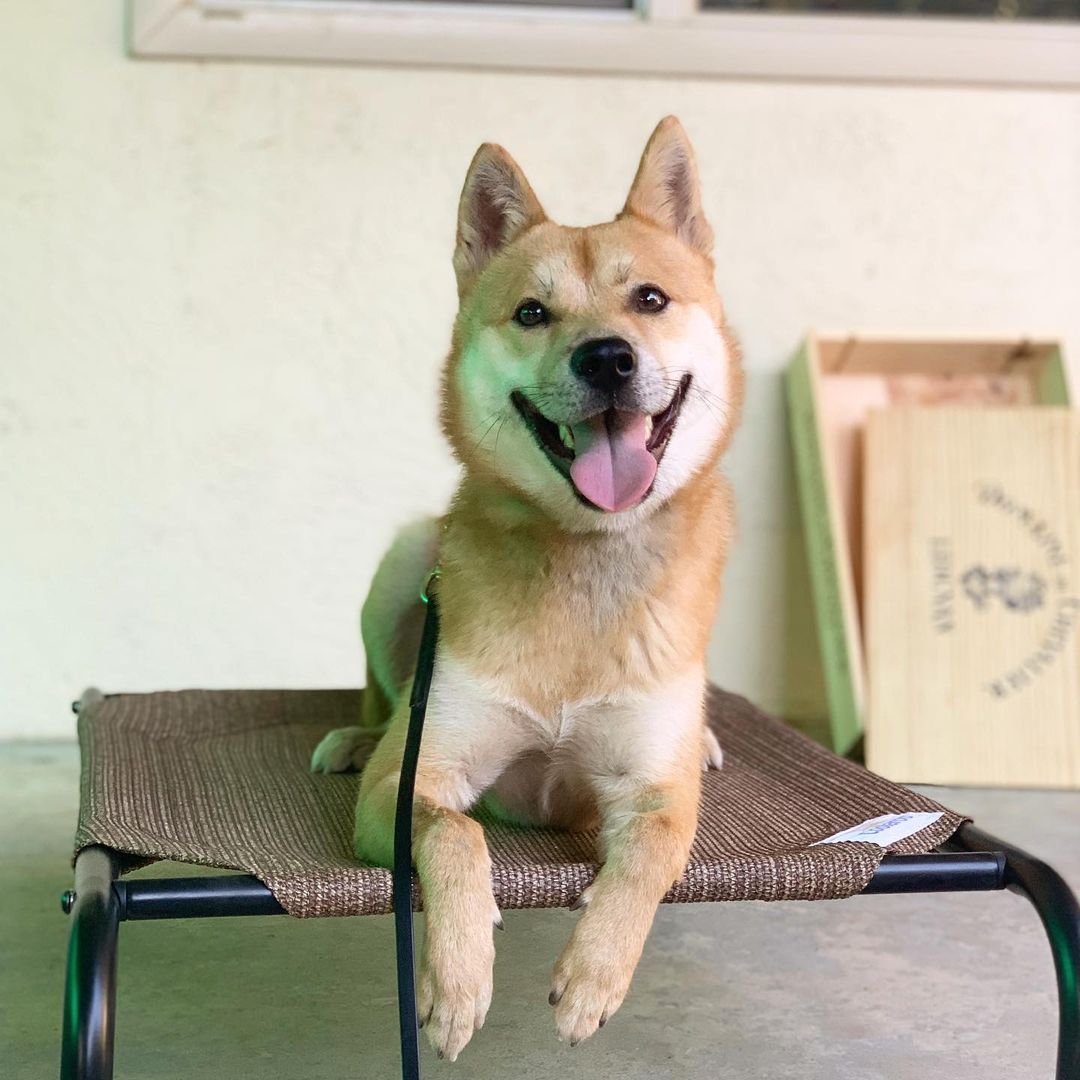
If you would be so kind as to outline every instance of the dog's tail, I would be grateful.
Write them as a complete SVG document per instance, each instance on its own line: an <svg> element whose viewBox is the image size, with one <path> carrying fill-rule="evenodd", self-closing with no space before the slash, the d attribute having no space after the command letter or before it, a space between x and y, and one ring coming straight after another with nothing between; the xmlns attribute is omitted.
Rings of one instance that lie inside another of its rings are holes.
<svg viewBox="0 0 1080 1080"><path fill-rule="evenodd" d="M360 726L365 729L381 733L389 724L396 701L388 696L369 663L367 667L367 680L362 696Z"/></svg>
<svg viewBox="0 0 1080 1080"><path fill-rule="evenodd" d="M385 728L413 673L424 622L424 606L419 595L437 558L439 519L429 518L408 525L399 532L377 569L361 612L361 633L367 661L367 685L363 697L361 726L375 731Z"/></svg>

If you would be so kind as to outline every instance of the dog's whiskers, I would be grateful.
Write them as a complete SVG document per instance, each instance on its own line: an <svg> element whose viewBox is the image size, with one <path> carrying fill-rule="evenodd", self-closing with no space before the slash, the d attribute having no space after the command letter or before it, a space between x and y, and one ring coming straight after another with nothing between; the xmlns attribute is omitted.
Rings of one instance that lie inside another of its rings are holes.
<svg viewBox="0 0 1080 1080"><path fill-rule="evenodd" d="M475 447L479 450L481 448L493 429L502 422L504 424L507 418L502 413L496 413L488 423L486 420L487 426L483 434L477 442Z"/></svg>
<svg viewBox="0 0 1080 1080"><path fill-rule="evenodd" d="M494 447L492 455L493 461L497 461L497 454L499 437L504 426L507 421L508 417L502 417L500 422L496 430Z"/></svg>
<svg viewBox="0 0 1080 1080"><path fill-rule="evenodd" d="M690 393L697 396L706 405L718 407L721 411L723 415L727 415L730 405L729 401L717 394L704 388L691 385L690 389Z"/></svg>
<svg viewBox="0 0 1080 1080"><path fill-rule="evenodd" d="M727 421L730 416L731 403L725 398L694 381L689 384L688 396L696 396L709 411L719 419ZM673 393L677 390L683 379L689 372L681 370L677 370L670 373L661 379L661 384Z"/></svg>

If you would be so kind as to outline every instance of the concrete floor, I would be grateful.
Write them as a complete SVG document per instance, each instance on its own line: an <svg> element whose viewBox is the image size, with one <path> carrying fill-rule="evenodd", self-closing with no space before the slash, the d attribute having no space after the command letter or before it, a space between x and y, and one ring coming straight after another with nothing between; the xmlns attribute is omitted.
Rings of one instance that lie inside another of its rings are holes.
<svg viewBox="0 0 1080 1080"><path fill-rule="evenodd" d="M628 1000L599 1036L573 1049L555 1041L547 997L549 969L574 922L569 912L508 912L498 946L495 998L487 1024L454 1066L426 1054L426 1075L486 1080L541 1077L744 1080L927 1080L934 1077L1050 1080L1053 1074L1056 1002L1049 951L1032 909L1012 894L856 898L846 902L718 905L662 909ZM117 1078L308 1080L393 1080L397 1064L392 932L390 919L298 921L276 918L126 924L122 927L117 1042ZM33 1080L56 1075L66 925L57 899L70 880L67 860L77 801L78 764L74 745L0 745L0 1072L9 1080ZM1056 865L1080 888L1080 794L935 789L933 795ZM152 876L183 871L160 865L142 873Z"/></svg>

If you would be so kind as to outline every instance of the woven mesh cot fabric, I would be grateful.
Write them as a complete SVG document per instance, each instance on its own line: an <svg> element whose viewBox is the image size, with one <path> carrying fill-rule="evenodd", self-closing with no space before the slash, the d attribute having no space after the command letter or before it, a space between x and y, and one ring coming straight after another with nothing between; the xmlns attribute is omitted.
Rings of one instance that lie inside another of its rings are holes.
<svg viewBox="0 0 1080 1080"><path fill-rule="evenodd" d="M304 917L387 913L393 904L390 871L358 863L351 848L357 775L322 775L309 772L310 753L328 730L358 722L361 692L349 690L188 691L114 695L82 711L78 720L83 772L76 849L103 843L142 862L163 859L250 872L266 884L289 914ZM884 813L942 811L937 822L888 849L902 854L929 851L947 840L965 818L822 748L736 695L710 688L707 714L725 752L724 768L704 775L698 830L687 871L664 898L669 902L844 898L861 892L886 852L875 844L860 842L818 844L822 839ZM501 908L558 907L572 904L596 873L595 835L515 827L480 813L492 855L494 897Z"/></svg>

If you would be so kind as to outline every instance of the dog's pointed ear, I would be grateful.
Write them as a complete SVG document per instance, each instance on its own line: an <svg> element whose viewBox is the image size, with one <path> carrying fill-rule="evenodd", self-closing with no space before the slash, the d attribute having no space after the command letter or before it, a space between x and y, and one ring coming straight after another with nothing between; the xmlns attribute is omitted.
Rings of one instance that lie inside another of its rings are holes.
<svg viewBox="0 0 1080 1080"><path fill-rule="evenodd" d="M705 218L701 202L700 185L692 147L684 129L676 117L669 116L661 120L648 141L623 211L624 215L636 216L675 233L686 243L707 256L712 256L713 233Z"/></svg>
<svg viewBox="0 0 1080 1080"><path fill-rule="evenodd" d="M460 292L464 292L497 252L530 227L547 219L543 209L519 166L501 146L488 143L479 148L470 165L460 199L454 264Z"/></svg>

